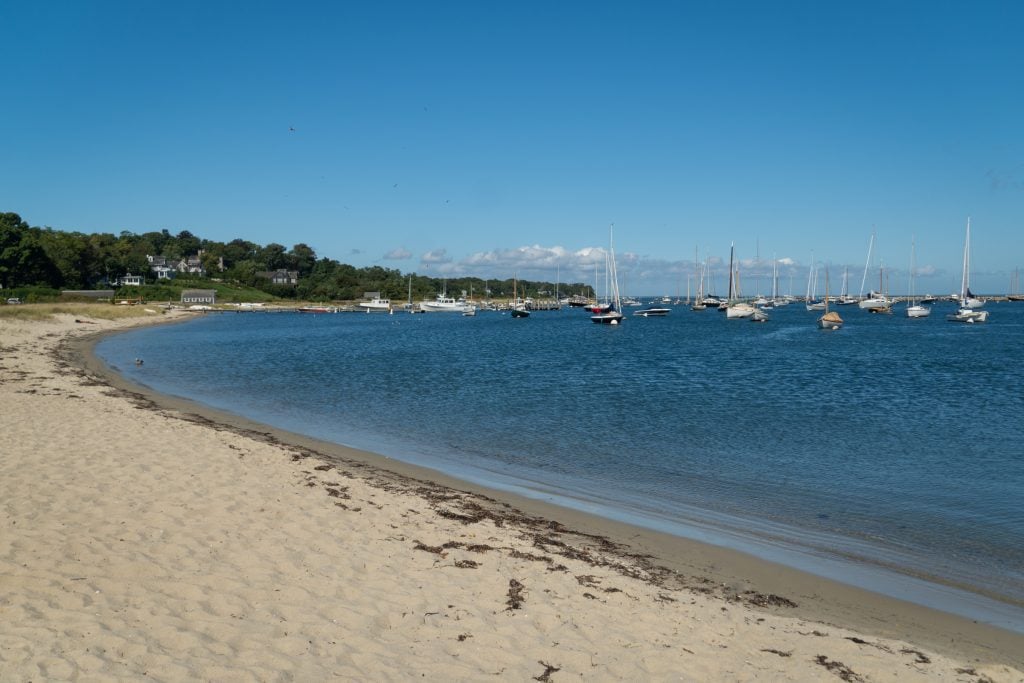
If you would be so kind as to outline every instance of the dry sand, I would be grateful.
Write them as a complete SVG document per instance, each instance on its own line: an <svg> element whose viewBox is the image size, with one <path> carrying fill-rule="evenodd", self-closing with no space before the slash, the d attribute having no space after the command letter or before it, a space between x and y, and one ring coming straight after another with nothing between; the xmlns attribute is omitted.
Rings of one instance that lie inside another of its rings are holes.
<svg viewBox="0 0 1024 683"><path fill-rule="evenodd" d="M670 680L1022 681L1024 637L848 588L720 549L589 518L477 489L364 453L316 442L137 392L82 365L82 339L140 322L82 321L66 314L49 321L0 320L0 680L408 680Z"/></svg>

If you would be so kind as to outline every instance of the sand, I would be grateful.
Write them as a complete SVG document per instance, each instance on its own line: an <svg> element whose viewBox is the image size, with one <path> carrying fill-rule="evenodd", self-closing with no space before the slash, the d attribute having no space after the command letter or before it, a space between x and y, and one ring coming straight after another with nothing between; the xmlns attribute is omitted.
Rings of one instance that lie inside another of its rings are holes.
<svg viewBox="0 0 1024 683"><path fill-rule="evenodd" d="M146 321L85 321L63 314L49 321L0 320L0 680L445 680L570 680L1023 681L1024 637L818 579L721 549L659 535L492 493L368 454L317 442L140 392L98 373L82 340Z"/></svg>

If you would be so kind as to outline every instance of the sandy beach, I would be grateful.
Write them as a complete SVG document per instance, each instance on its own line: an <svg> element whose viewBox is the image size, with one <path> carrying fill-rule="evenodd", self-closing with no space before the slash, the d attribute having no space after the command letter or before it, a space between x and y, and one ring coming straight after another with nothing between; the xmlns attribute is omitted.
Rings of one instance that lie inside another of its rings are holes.
<svg viewBox="0 0 1024 683"><path fill-rule="evenodd" d="M170 319L174 313L112 321L67 313L45 320L0 319L0 681L59 680L522 680L1024 681L1024 636L838 584L728 550L650 532L469 485L382 457L308 439L127 386L88 354L99 334Z"/></svg>

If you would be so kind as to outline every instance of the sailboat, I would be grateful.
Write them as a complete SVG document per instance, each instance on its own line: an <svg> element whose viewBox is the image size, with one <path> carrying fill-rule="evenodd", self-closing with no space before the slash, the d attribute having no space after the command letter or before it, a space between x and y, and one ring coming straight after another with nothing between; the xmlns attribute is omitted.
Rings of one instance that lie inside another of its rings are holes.
<svg viewBox="0 0 1024 683"><path fill-rule="evenodd" d="M870 313L883 314L892 314L892 300L888 298L886 293L888 289L884 267L880 265L879 269L880 287L878 292L872 294L872 298L868 300L860 302L860 306L867 309ZM865 302L872 305L864 307Z"/></svg>
<svg viewBox="0 0 1024 683"><path fill-rule="evenodd" d="M849 282L848 273L849 269L847 266L844 270L843 283L841 294L837 302L836 303L840 305L849 305L857 303L857 299L849 295Z"/></svg>
<svg viewBox="0 0 1024 683"><path fill-rule="evenodd" d="M884 288L881 282L883 278L882 270L880 266L880 290L877 292L869 292L867 298L863 298L863 292L868 271L870 266L875 238L875 233L873 230L869 243L868 255L862 279L861 290L861 299L858 304L859 308L869 310L873 312L889 312L890 302L882 292Z"/></svg>
<svg viewBox="0 0 1024 683"><path fill-rule="evenodd" d="M807 291L805 298L805 306L807 311L825 310L825 306L824 302L816 301L817 287L817 278L818 270L814 263L812 251L811 263L809 267Z"/></svg>
<svg viewBox="0 0 1024 683"><path fill-rule="evenodd" d="M621 303L614 252L612 227L609 227L609 254L606 264L607 272L606 276L610 283L609 296L609 307L605 310L590 317L593 323L600 324L619 325L625 317L621 312Z"/></svg>
<svg viewBox="0 0 1024 683"><path fill-rule="evenodd" d="M728 298L728 303L726 309L726 313L727 319L738 319L751 317L755 312L755 307L747 302L739 301L739 279L738 270L734 270L734 243L732 243L730 253L730 276Z"/></svg>
<svg viewBox="0 0 1024 683"><path fill-rule="evenodd" d="M970 305L973 298L969 286L970 256L970 221L968 217L963 258L962 283L959 299L960 307L956 313L947 315L947 320L953 322L963 322L968 323L987 322L988 311L980 310Z"/></svg>
<svg viewBox="0 0 1024 683"><path fill-rule="evenodd" d="M511 316L514 318L524 318L529 317L530 313L527 309L524 301L522 301L518 298L517 289L517 277L514 275L513 282L513 296L510 309Z"/></svg>
<svg viewBox="0 0 1024 683"><path fill-rule="evenodd" d="M1008 301L1018 301L1016 302L1024 301L1024 295L1020 295L1019 285L1020 287L1019 278L1019 268L1017 268L1011 281L1010 292L1007 297Z"/></svg>
<svg viewBox="0 0 1024 683"><path fill-rule="evenodd" d="M829 279L828 270L826 266L826 285L824 303L824 314L818 320L818 326L823 330L827 330L831 331L840 329L843 324L843 320L836 311L829 311Z"/></svg>
<svg viewBox="0 0 1024 683"><path fill-rule="evenodd" d="M907 317L912 318L922 318L927 317L931 314L931 309L918 303L915 298L915 289L914 285L916 264L915 259L914 241L912 239L911 260L909 279L909 293L908 304L906 310Z"/></svg>
<svg viewBox="0 0 1024 683"><path fill-rule="evenodd" d="M696 311L704 311L707 307L704 302L705 296L704 284L705 280L705 268L698 262L697 255L695 248L695 270L694 277L699 279L697 285L697 292L695 297L691 306L691 310Z"/></svg>

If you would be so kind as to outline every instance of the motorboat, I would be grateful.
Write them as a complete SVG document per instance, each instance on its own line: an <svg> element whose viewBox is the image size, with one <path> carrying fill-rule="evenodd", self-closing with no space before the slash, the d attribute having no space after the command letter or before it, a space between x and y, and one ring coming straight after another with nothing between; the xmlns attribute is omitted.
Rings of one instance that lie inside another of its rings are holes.
<svg viewBox="0 0 1024 683"><path fill-rule="evenodd" d="M369 313L372 312L380 312L391 313L392 309L390 299L376 297L370 301L364 302L360 302L357 304L359 308L364 310Z"/></svg>
<svg viewBox="0 0 1024 683"><path fill-rule="evenodd" d="M421 301L419 305L422 312L441 313L463 313L473 306L465 302L457 300L444 294L440 294L432 301Z"/></svg>

